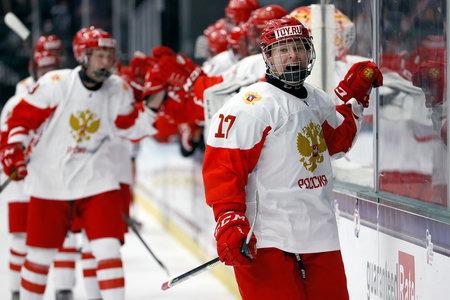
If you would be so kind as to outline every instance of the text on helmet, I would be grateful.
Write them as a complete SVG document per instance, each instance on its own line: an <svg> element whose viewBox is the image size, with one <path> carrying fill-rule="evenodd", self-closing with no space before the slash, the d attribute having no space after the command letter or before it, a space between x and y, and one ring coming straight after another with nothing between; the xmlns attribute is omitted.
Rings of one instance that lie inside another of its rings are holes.
<svg viewBox="0 0 450 300"><path fill-rule="evenodd" d="M278 39L289 36L301 35L302 34L303 26L301 25L297 25L293 26L288 26L280 28L274 31L275 37L277 39Z"/></svg>

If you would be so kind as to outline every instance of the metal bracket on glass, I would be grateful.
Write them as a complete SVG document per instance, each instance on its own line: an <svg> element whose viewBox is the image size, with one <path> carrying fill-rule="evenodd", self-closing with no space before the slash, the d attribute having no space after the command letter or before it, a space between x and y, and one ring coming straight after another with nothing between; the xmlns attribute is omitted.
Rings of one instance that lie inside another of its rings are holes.
<svg viewBox="0 0 450 300"><path fill-rule="evenodd" d="M355 237L359 238L360 228L360 220L359 207L359 203L357 198L354 213L354 222L355 226L354 231Z"/></svg>
<svg viewBox="0 0 450 300"><path fill-rule="evenodd" d="M426 238L425 242L426 250L426 257L427 263L428 265L432 265L433 259L433 244L431 240L431 235L428 229L426 229Z"/></svg>
<svg viewBox="0 0 450 300"><path fill-rule="evenodd" d="M337 223L339 223L340 217L339 203L338 202L335 198L334 201L334 208L335 216Z"/></svg>

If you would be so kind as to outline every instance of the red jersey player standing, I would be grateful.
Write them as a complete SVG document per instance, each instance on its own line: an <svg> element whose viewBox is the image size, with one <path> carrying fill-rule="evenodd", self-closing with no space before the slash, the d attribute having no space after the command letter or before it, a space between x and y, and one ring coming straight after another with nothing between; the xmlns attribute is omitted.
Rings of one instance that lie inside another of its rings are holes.
<svg viewBox="0 0 450 300"><path fill-rule="evenodd" d="M243 300L288 299L348 299L345 273L340 251L336 220L332 207L332 172L330 160L333 155L348 151L357 133L363 110L368 104L368 93L372 86L381 86L383 77L374 63L366 61L353 66L335 91L344 104L337 106L326 93L304 82L313 67L315 54L309 31L295 18L287 16L280 19L268 21L261 35L261 48L267 68L266 82L258 82L243 89L229 100L212 118L203 167L206 201L212 207L217 223L215 233L218 254L221 261L234 267L235 275Z"/></svg>

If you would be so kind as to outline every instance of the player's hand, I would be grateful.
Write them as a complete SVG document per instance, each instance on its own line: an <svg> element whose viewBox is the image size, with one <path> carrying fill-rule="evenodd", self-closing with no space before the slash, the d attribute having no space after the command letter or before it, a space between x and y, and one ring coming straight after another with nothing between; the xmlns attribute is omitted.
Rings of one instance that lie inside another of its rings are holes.
<svg viewBox="0 0 450 300"><path fill-rule="evenodd" d="M4 172L8 176L13 180L17 181L23 179L27 174L26 163L24 151L22 143L13 143L11 144L7 144L3 146L0 150L0 157Z"/></svg>
<svg viewBox="0 0 450 300"><path fill-rule="evenodd" d="M378 87L383 85L383 76L376 64L370 61L362 61L364 62L355 63L349 70L342 81L338 85L335 89L335 92L338 97L345 102L349 101L350 99L354 98L364 107L369 107L369 95L372 87Z"/></svg>
<svg viewBox="0 0 450 300"><path fill-rule="evenodd" d="M162 57L159 61L161 72L163 77L169 86L173 88L180 89L189 90L193 83L198 77L201 73L201 69L199 66L192 62L192 60L185 55L181 53L174 56L168 56Z"/></svg>
<svg viewBox="0 0 450 300"><path fill-rule="evenodd" d="M426 104L425 102L426 107L433 107L439 105L443 103L444 95L444 90L446 82L445 79L445 63L436 61L428 61L420 63L417 72L413 73L412 81L413 85L421 88L425 94Z"/></svg>
<svg viewBox="0 0 450 300"><path fill-rule="evenodd" d="M219 216L214 234L217 242L217 250L220 261L221 261L230 266L241 266L250 264L252 258L256 256L256 239L254 235L251 237L246 254L244 255L242 249L250 228L249 222L244 213L232 211L228 211Z"/></svg>

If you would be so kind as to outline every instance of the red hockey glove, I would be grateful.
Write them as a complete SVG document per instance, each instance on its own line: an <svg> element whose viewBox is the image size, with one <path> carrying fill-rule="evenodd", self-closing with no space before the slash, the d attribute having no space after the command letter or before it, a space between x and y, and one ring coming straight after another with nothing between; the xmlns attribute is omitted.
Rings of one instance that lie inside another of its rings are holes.
<svg viewBox="0 0 450 300"><path fill-rule="evenodd" d="M364 107L369 107L369 95L372 87L378 87L383 85L383 76L375 63L368 61L362 61L364 62L355 63L349 70L342 81L338 85L335 89L335 92L338 97L345 102L349 101L351 98L355 98Z"/></svg>
<svg viewBox="0 0 450 300"><path fill-rule="evenodd" d="M430 108L443 103L444 94L444 90L446 82L445 69L445 63L436 61L427 61L421 63L418 68L417 72L413 74L412 81L413 85L421 88L425 95L426 101L425 105Z"/></svg>
<svg viewBox="0 0 450 300"><path fill-rule="evenodd" d="M219 216L214 234L217 242L217 250L220 261L224 262L226 265L235 266L249 265L252 257L255 257L256 253L256 239L253 234L251 238L248 247L248 253L244 256L242 249L248 233L250 229L249 223L244 213L232 211L228 211Z"/></svg>
<svg viewBox="0 0 450 300"><path fill-rule="evenodd" d="M4 172L8 176L13 180L21 180L27 175L26 162L23 147L21 143L14 143L10 144L7 144L0 149L0 157Z"/></svg>
<svg viewBox="0 0 450 300"><path fill-rule="evenodd" d="M156 59L158 59L164 56L171 56L171 55L175 56L176 54L170 47L164 46L156 46L158 47L154 47L152 51L152 56Z"/></svg>
<svg viewBox="0 0 450 300"><path fill-rule="evenodd" d="M182 53L175 56L168 56L162 57L159 61L160 67L163 77L166 81L169 86L176 88L183 89L186 91L188 91L197 78L202 74L201 69L199 66L192 62L192 60Z"/></svg>

